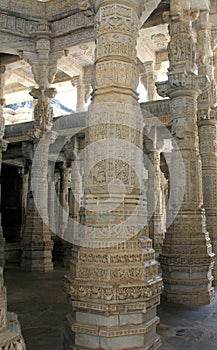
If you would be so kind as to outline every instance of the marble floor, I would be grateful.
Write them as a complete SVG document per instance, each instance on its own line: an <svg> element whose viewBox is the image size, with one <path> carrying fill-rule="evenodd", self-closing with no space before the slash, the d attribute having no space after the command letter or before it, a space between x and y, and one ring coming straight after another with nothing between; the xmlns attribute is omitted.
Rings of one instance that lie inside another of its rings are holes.
<svg viewBox="0 0 217 350"><path fill-rule="evenodd" d="M63 277L66 271L59 267L53 272L44 274L38 273L30 273L22 272L16 269L5 269L5 280L8 290L8 309L17 313L22 327L22 331L27 345L27 350L63 350L62 345L62 339L64 327L65 316L69 309L66 298L62 288L63 284ZM159 307L158 311L161 321L158 331L162 338L163 345L161 350L217 350L217 296L211 305L195 308L163 304Z"/></svg>

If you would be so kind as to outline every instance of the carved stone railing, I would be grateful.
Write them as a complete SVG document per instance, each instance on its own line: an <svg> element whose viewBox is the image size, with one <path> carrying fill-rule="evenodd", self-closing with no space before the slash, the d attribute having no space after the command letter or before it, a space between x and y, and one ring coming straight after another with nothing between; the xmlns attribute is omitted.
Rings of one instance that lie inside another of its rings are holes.
<svg viewBox="0 0 217 350"><path fill-rule="evenodd" d="M87 112L72 114L60 117L54 119L54 125L52 130L57 131L61 136L69 134L76 132L84 133L84 129L86 124ZM28 135L28 131L33 130L33 122L27 122L11 125L7 125L5 128L5 138L9 143L26 141L31 139Z"/></svg>

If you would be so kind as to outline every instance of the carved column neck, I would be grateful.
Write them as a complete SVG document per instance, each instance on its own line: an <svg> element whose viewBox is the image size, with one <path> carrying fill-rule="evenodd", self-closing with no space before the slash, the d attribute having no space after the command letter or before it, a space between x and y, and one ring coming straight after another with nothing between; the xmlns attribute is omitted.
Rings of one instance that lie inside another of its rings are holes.
<svg viewBox="0 0 217 350"><path fill-rule="evenodd" d="M136 65L137 61L136 45L139 28L139 20L134 6L133 1L116 1L116 3L110 4L106 1L98 1L98 6L96 6L97 12L95 19L96 37L97 45L95 65L95 79L93 83L94 94L93 97L97 102L110 100L112 94L112 100L125 101L130 99L137 102L138 98L136 91L138 84L138 73Z"/></svg>
<svg viewBox="0 0 217 350"><path fill-rule="evenodd" d="M182 8L176 8L175 6L171 8L169 16L169 31L171 38L168 48L169 50L169 55L170 65L169 72L177 71L181 71L194 72L196 68L196 53L195 42L193 37L192 28L192 21L195 17L194 18L195 13L190 10L185 10Z"/></svg>

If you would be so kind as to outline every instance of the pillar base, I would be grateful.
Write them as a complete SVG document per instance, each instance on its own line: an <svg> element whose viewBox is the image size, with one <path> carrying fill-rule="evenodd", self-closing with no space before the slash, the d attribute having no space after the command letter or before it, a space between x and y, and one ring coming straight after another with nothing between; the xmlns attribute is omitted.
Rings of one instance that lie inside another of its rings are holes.
<svg viewBox="0 0 217 350"><path fill-rule="evenodd" d="M49 242L44 242L32 243L28 245L23 245L22 259L21 266L22 271L31 271L46 272L53 271L52 253L53 243L52 241L47 241Z"/></svg>
<svg viewBox="0 0 217 350"><path fill-rule="evenodd" d="M210 266L171 266L166 266L162 264L164 287L162 298L166 302L190 306L197 306L209 304L213 300L215 296L215 292L212 286L213 278L210 271L207 278L207 272ZM161 256L160 259L161 261L166 258Z"/></svg>
<svg viewBox="0 0 217 350"><path fill-rule="evenodd" d="M213 288L209 290L211 291L198 291L186 293L182 293L178 292L179 291L173 292L167 291L165 290L162 296L162 300L168 303L170 303L194 307L199 306L210 304L214 299L215 295L214 288Z"/></svg>
<svg viewBox="0 0 217 350"><path fill-rule="evenodd" d="M166 234L162 249L162 254L159 259L161 264L163 281L164 281L164 297L168 302L185 305L196 306L208 304L211 302L214 296L214 290L212 286L213 278L212 274L215 260L215 255L212 250L211 240L209 234L206 230L205 222L204 209L199 211L192 212L185 210L180 211L169 228Z"/></svg>
<svg viewBox="0 0 217 350"><path fill-rule="evenodd" d="M45 223L46 222L39 214L33 202L29 203L29 210L27 215L26 222L21 243L22 254L21 261L21 269L24 271L34 271L45 272L52 271L53 269L52 255L53 245L54 244L51 238L51 233L49 229Z"/></svg>
<svg viewBox="0 0 217 350"><path fill-rule="evenodd" d="M64 350L142 350L156 350L161 348L161 340L160 336L156 335L156 327L159 322L159 318L155 315L154 317L155 310L152 309L144 315L140 314L121 314L108 316L104 315L83 313L79 322L74 323L73 316L69 315L67 317L68 327L64 339ZM84 322L92 317L93 323L86 324L82 323L82 318Z"/></svg>
<svg viewBox="0 0 217 350"><path fill-rule="evenodd" d="M139 240L126 242L107 248L100 248L96 249L84 248L80 248L77 253L77 261L75 271L75 275L67 275L65 281L65 291L71 304L72 309L71 313L67 316L67 322L64 343L64 350L76 350L80 349L89 350L144 350L159 349L161 344L160 338L156 333L156 328L159 322L159 319L156 314L156 308L160 301L160 296L162 289L162 281L158 273L158 266L152 246L152 242L149 238Z"/></svg>
<svg viewBox="0 0 217 350"><path fill-rule="evenodd" d="M0 332L0 349L14 349L25 350L26 348L23 337L22 338L20 325L18 321L17 315L13 313L7 313L7 317L8 323L7 327L5 330Z"/></svg>

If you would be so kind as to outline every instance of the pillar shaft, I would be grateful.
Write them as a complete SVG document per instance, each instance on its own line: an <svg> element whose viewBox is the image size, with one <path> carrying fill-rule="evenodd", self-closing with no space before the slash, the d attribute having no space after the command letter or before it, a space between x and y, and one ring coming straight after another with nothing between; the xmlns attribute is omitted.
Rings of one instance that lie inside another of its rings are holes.
<svg viewBox="0 0 217 350"><path fill-rule="evenodd" d="M55 186L55 165L51 162L49 163L48 174L48 212L49 228L50 228L53 235L55 235L56 231L56 227L58 220L57 214L58 212L56 208L57 202L57 196Z"/></svg>
<svg viewBox="0 0 217 350"><path fill-rule="evenodd" d="M75 86L77 91L77 99L76 108L76 112L82 112L86 110L86 95L85 97L86 91L86 86L83 81L83 77L81 76L74 76L71 81L73 86Z"/></svg>
<svg viewBox="0 0 217 350"><path fill-rule="evenodd" d="M0 175L1 177L2 157L2 152L6 150L7 146L7 144L3 139L5 127L5 122L3 112L3 108L5 103L4 96L5 76L6 70L5 66L0 66ZM2 227L1 222L1 211L0 214L0 266L4 266L4 240ZM1 202L1 183L0 185L0 204Z"/></svg>
<svg viewBox="0 0 217 350"><path fill-rule="evenodd" d="M147 198L149 217L149 233L150 237L153 241L153 246L157 254L159 255L163 242L164 237L163 220L162 194L161 183L160 157L160 150L154 147L148 150L148 156L150 161L150 165L148 169L148 181Z"/></svg>
<svg viewBox="0 0 217 350"><path fill-rule="evenodd" d="M147 92L148 101L152 101L157 99L157 93L155 84L156 80L156 76L154 68L154 62L146 62L144 65L145 71L146 72L141 75L141 82L144 86L146 88Z"/></svg>
<svg viewBox="0 0 217 350"><path fill-rule="evenodd" d="M200 152L202 163L203 186L204 204L206 212L207 226L211 239L214 253L217 253L217 189L215 184L217 180L217 150L216 146L217 142L217 110L215 106L217 102L216 97L216 84L214 75L213 56L211 36L211 26L209 22L209 14L205 11L201 11L196 27L198 40L197 51L198 49L198 60L197 62L199 74L206 74L210 80L210 88L198 97L198 116L199 138ZM214 277L214 286L217 282L217 264L215 264L213 273Z"/></svg>
<svg viewBox="0 0 217 350"><path fill-rule="evenodd" d="M169 52L170 66L168 76L168 82L164 84L158 84L159 92L166 94L171 98L170 107L173 118L172 123L172 133L174 137L173 151L171 160L170 191L171 201L169 211L169 220L173 214L175 218L167 231L162 250L161 262L164 282L164 296L168 301L187 305L208 304L213 296L212 279L213 256L209 235L206 229L205 214L203 207L202 180L201 162L199 153L197 119L197 96L208 86L205 76L198 76L194 75L195 65L195 45L192 30L192 18L196 16L194 11L190 9L190 1L180 1L179 8L176 2L171 0L170 5L170 13L168 13L169 25L171 39L169 45ZM183 161L183 170L179 167ZM182 191L184 196L180 198Z"/></svg>
<svg viewBox="0 0 217 350"><path fill-rule="evenodd" d="M31 174L31 186L29 190L29 194L27 212L26 220L22 240L22 259L21 266L23 270L30 271L49 271L53 269L52 254L53 243L51 239L51 232L49 228L48 209L48 159L49 147L57 135L51 132L50 132L45 134L45 136L41 138L39 144L37 140L33 154L32 163L29 169L29 174Z"/></svg>
<svg viewBox="0 0 217 350"><path fill-rule="evenodd" d="M60 169L60 230L59 234L64 236L64 232L66 227L67 227L68 222L69 208L68 198L69 178L70 168L68 167L64 164L63 163Z"/></svg>
<svg viewBox="0 0 217 350"><path fill-rule="evenodd" d="M87 350L129 350L160 349L160 338L156 333L156 326L159 320L156 314L156 306L159 302L159 296L162 288L151 240L143 236L144 230L143 216L142 183L143 160L142 153L142 138L143 122L136 91L138 80L136 45L139 27L138 10L135 1L116 1L111 4L106 0L95 1L96 48L95 67L95 78L93 82L93 104L89 110L84 182L85 191L84 199L82 239L76 243L81 246L75 259L77 260L75 276L68 276L68 285L66 282L66 290L70 297L73 313L68 317L69 331L65 334L64 349Z"/></svg>
<svg viewBox="0 0 217 350"><path fill-rule="evenodd" d="M51 85L54 79L57 69L57 60L62 57L63 52L51 52L51 32L48 24L43 22L38 24L36 31L32 33L32 37L35 43L35 51L31 52L23 51L23 58L31 65L32 71L37 87L32 88L30 94L36 102L34 105L34 120L33 129L29 131L29 136L32 137L34 147L29 158L28 154L27 157L30 161L29 173L31 181L31 186L29 189L29 195L26 222L23 234L22 243L22 269L33 271L49 271L53 269L52 258L52 252L53 244L49 227L48 208L48 174L49 146L54 141L56 134L48 131L51 129L53 120L53 110L51 104L51 99L55 97L56 91Z"/></svg>

